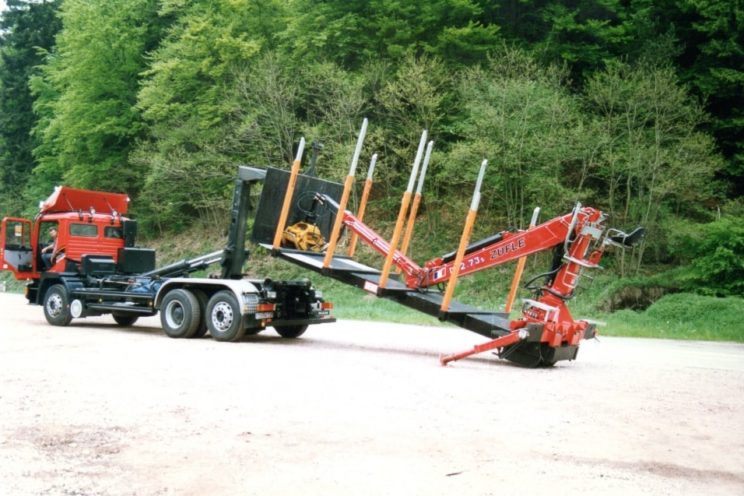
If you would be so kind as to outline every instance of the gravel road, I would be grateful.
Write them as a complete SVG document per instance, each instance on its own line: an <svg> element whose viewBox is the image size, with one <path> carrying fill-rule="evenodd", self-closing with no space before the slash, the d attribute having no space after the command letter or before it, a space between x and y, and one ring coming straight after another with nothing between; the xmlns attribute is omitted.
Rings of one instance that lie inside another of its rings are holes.
<svg viewBox="0 0 744 496"><path fill-rule="evenodd" d="M561 362L553 369L523 369L486 354L440 368L438 353L464 350L483 339L460 329L349 321L311 328L300 340L282 340L271 330L237 343L217 343L210 339L172 340L160 332L157 318L142 319L132 329L119 329L110 317L81 320L64 329L47 326L40 307L27 306L22 296L0 294L0 495L337 495L669 494L744 495L744 346L738 344L607 338L583 344L576 362Z"/></svg>

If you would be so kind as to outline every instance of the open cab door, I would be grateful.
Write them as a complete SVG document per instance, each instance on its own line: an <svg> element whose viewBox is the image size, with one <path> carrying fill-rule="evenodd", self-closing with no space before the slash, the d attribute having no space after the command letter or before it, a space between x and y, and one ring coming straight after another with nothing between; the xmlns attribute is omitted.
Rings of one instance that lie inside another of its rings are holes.
<svg viewBox="0 0 744 496"><path fill-rule="evenodd" d="M0 230L0 269L12 271L16 279L25 280L33 278L35 274L33 266L34 253L31 241L31 231L32 225L30 220L18 218L3 218Z"/></svg>

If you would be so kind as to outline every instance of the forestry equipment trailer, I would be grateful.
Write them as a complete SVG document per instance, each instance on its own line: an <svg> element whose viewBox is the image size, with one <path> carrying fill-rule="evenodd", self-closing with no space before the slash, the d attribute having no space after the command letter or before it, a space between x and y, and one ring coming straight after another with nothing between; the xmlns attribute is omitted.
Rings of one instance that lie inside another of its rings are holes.
<svg viewBox="0 0 744 496"><path fill-rule="evenodd" d="M130 326L141 316L152 316L159 312L162 326L167 335L174 338L201 337L208 331L215 340L235 341L271 326L284 338L297 338L312 324L335 322L330 313L332 306L308 280L275 281L243 278L242 268L248 254L245 249L246 222L250 204L250 186L263 180L266 173L263 169L240 167L235 183L227 245L225 249L155 269L155 250L135 247L136 221L126 217L129 198L122 194L57 187L52 195L40 205L40 211L33 221L21 218L3 218L0 232L0 268L11 271L17 280L28 280L24 293L30 303L42 305L45 317L51 325L66 326L74 319L111 313L118 325ZM219 278L193 278L188 275L216 263L222 264ZM45 247L42 242L44 232L51 228L56 232L56 238Z"/></svg>
<svg viewBox="0 0 744 496"><path fill-rule="evenodd" d="M607 246L632 247L644 237L644 229L639 227L628 234L603 226L607 216L600 211L577 204L571 212L537 225L538 208L533 216L531 225L527 230L504 231L471 244L470 237L478 209L487 161L482 162L468 214L457 250L433 259L420 266L406 255L433 143L428 144L415 196L413 189L426 143L426 130L422 135L407 188L404 194L390 243L362 221L378 155L373 155L356 216L346 209L367 125L366 118L360 131L350 170L343 186L299 174L299 162L295 161L290 173L269 168L254 227L253 239L283 259L446 321L486 337L490 340L463 352L440 357L442 365L478 353L494 350L500 357L525 366L550 366L561 360L576 359L580 340L595 337L596 322L573 319L566 302L573 297L583 271L599 267L599 262ZM452 300L458 277L500 265L515 260L519 261L504 312L487 311ZM535 295L522 300L522 316L510 319L510 312L526 256L552 249L554 261L549 271L534 278L526 285ZM381 269L366 266L353 258L357 240L362 241L386 259ZM352 234L347 253L339 256L334 253L343 227ZM314 227L318 219L323 219L323 210L330 214L332 227ZM400 250L398 249L407 215L408 219ZM341 189L340 202L332 192ZM394 264L399 274L390 273ZM542 285L532 284L542 277Z"/></svg>

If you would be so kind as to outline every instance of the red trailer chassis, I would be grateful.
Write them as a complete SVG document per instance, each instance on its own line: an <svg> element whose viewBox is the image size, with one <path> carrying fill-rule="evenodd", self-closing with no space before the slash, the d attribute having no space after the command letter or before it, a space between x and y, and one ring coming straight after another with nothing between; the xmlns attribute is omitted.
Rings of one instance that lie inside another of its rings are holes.
<svg viewBox="0 0 744 496"><path fill-rule="evenodd" d="M587 320L574 320L565 302L573 297L583 270L597 268L606 246L627 244L635 241L643 234L640 230L632 237L616 231L615 237L608 237L604 222L606 217L601 211L577 205L573 212L550 220L527 230L515 232L504 231L469 246L460 264L459 275L467 275L543 251L557 249L562 252L559 266L551 271L550 279L539 291L539 298L524 300L523 316L509 322L509 333L477 347L470 351L441 358L444 363L480 352L508 347L531 336L523 330L531 324L542 327L539 341L553 348L576 347L581 339L595 337L595 326ZM392 258L394 264L402 271L407 288L420 290L448 282L453 275L455 253L432 259L421 267L397 249ZM343 224L369 246L384 257L390 253L390 244L347 209L343 214ZM321 195L317 200L335 209L339 206L329 196ZM385 289L369 285L365 288L381 296ZM445 312L440 312L439 318L446 319Z"/></svg>

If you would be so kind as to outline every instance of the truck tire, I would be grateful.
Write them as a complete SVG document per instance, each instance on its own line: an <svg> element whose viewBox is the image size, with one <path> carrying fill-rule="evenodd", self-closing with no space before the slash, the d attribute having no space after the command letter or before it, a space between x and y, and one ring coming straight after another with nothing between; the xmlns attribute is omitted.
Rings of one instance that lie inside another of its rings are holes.
<svg viewBox="0 0 744 496"><path fill-rule="evenodd" d="M121 313L113 313L112 316L115 321L119 326L126 327L132 326L138 319L139 317L138 315L134 315Z"/></svg>
<svg viewBox="0 0 744 496"><path fill-rule="evenodd" d="M212 337L218 341L238 341L244 336L245 330L243 326L241 310L238 300L231 291L220 291L211 297L207 306L207 317L206 315L207 326Z"/></svg>
<svg viewBox="0 0 744 496"><path fill-rule="evenodd" d="M70 310L69 297L67 290L62 284L55 284L48 289L44 297L43 309L45 317L48 323L54 326L66 326L70 324L72 317Z"/></svg>
<svg viewBox="0 0 744 496"><path fill-rule="evenodd" d="M190 291L183 289L175 289L166 294L161 305L160 313L161 315L161 324L165 333L170 337L175 338L190 338L196 333L200 320L200 308L199 303L195 295Z"/></svg>
<svg viewBox="0 0 744 496"><path fill-rule="evenodd" d="M274 326L275 329L280 336L284 338L293 339L298 337L302 335L307 329L309 325L289 325L285 326Z"/></svg>
<svg viewBox="0 0 744 496"><path fill-rule="evenodd" d="M207 332L207 326L206 322L207 314L207 305L209 299L207 295L203 290L197 289L193 289L192 292L196 297L199 303L200 311L200 316L199 324L195 333L192 337L195 338L201 338L205 336Z"/></svg>

